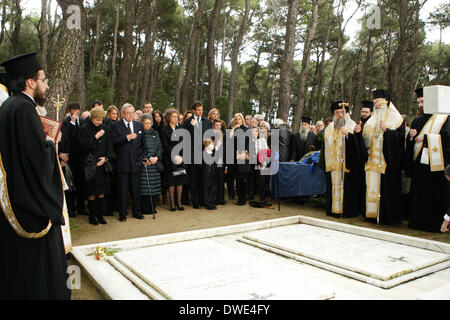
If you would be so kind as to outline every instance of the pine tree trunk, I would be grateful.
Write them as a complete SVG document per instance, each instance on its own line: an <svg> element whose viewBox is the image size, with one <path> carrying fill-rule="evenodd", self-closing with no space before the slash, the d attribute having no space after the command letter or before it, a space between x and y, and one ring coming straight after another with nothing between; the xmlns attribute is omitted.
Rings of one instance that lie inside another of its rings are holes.
<svg viewBox="0 0 450 320"><path fill-rule="evenodd" d="M116 13L114 30L113 43L113 50L111 62L111 83L112 97L114 100L114 96L116 85L117 70L116 65L117 57L118 35L119 22L120 4L120 0L116 0Z"/></svg>
<svg viewBox="0 0 450 320"><path fill-rule="evenodd" d="M311 24L308 29L303 51L302 70L300 74L300 79L298 88L297 93L297 101L294 114L292 126L292 131L295 132L299 130L301 122L301 116L302 116L305 103L306 91L306 78L309 70L310 60L310 56L312 41L315 35L318 22L318 0L314 0L312 10L312 20Z"/></svg>
<svg viewBox="0 0 450 320"><path fill-rule="evenodd" d="M283 55L281 64L280 77L279 102L277 116L286 122L288 120L291 101L291 78L292 74L295 45L295 33L298 11L298 0L288 0L288 15L286 24L285 43L285 49Z"/></svg>
<svg viewBox="0 0 450 320"><path fill-rule="evenodd" d="M218 21L219 16L221 8L222 0L215 0L213 10L211 14L211 18L208 25L207 53L208 69L208 77L209 81L208 88L208 109L215 108L215 97L216 91L215 87L216 81L215 51L215 35L217 27Z"/></svg>
<svg viewBox="0 0 450 320"><path fill-rule="evenodd" d="M227 123L231 123L230 122L233 116L234 106L235 101L236 97L236 82L239 70L238 56L243 39L246 32L248 20L249 20L250 4L250 0L245 0L245 9L244 14L242 18L241 25L237 36L234 42L231 57L232 72L231 73L229 94L228 105L228 116Z"/></svg>
<svg viewBox="0 0 450 320"><path fill-rule="evenodd" d="M60 44L55 64L47 76L50 80L50 88L47 95L47 100L45 104L49 117L56 119L56 111L53 105L53 100L61 99L65 99L65 104L60 110L60 117L68 102L76 81L79 74L81 61L81 56L80 52L83 52L83 46L85 38L86 22L86 15L82 0L56 0L62 9L63 17ZM68 26L68 20L74 18L78 13L68 12L68 7L72 5L78 7L80 15L79 19L80 23L79 28L69 24L70 28Z"/></svg>
<svg viewBox="0 0 450 320"><path fill-rule="evenodd" d="M135 55L135 49L133 45L133 28L135 24L136 18L136 0L126 0L126 7L125 22L126 20L125 33L123 42L124 50L124 57L121 64L118 76L117 99L119 106L123 105L124 103L128 102L129 92L130 88L129 83L129 78L134 55Z"/></svg>

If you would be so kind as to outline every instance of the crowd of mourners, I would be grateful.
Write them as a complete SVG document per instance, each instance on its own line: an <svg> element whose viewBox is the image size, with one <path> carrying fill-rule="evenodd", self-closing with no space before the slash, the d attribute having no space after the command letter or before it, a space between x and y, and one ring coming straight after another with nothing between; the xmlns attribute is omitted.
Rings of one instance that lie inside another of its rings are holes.
<svg viewBox="0 0 450 320"><path fill-rule="evenodd" d="M374 101L362 101L360 121L356 123L350 119L349 103L338 101L332 104L330 118L312 123L310 117L302 117L299 131L294 133L286 122L276 118L271 125L261 114L249 115L235 114L228 126L221 118L219 110L215 108L206 113L201 101L195 101L184 114L172 107L163 112L153 109L151 102L145 103L140 110L127 102L120 109L113 105L105 108L100 100L93 102L90 110L80 113L80 104L70 102L62 127L62 138L58 146L59 157L69 189L65 192L69 216L88 215L90 224L106 224L105 216L113 216L115 211L119 212L119 221L126 221L129 204L133 218L143 219L145 214L157 214L157 206L167 206L170 211L183 211L186 205L213 210L233 200L240 206L248 204L260 208L274 206L265 200L270 198L269 176L261 173L266 163L258 157L267 150L270 157L272 133L277 130L277 152L279 162L298 162L315 153L320 154L320 160L317 164L326 172L326 190L327 214L332 216L355 217L360 215L382 224L397 224L406 219L412 228L436 231L435 222L430 227L430 218L411 216L413 209L411 194L415 191L411 185L412 166L408 158L409 140L414 146L415 140L411 134L420 135L416 130L410 131L410 123L407 115L401 115L401 125L391 129L383 126L386 162L383 174L389 174L388 180L380 181L374 203L376 213L370 214L371 205L366 183L368 177L367 168L370 161L371 146L364 142L370 138L363 136L364 126L374 114ZM184 135L177 129L184 129L193 138L197 129L200 135L193 139L187 155L185 149L177 148ZM248 133L244 146L228 145L228 139L237 139L236 133L241 130ZM345 137L345 158L339 152L340 144L333 132ZM397 133L395 140L397 144L394 149L388 148L393 131ZM381 99L387 109L385 91L381 90L381 96L373 98L375 102ZM444 154L447 159L448 132L444 131ZM203 138L207 129L212 129L215 135L207 140ZM423 104L419 103L418 116L414 121L423 116ZM203 158L204 153L211 155L215 160L210 163ZM199 148L193 144L196 138L201 139ZM232 160L227 159L227 152L232 152ZM250 152L249 144L254 144L254 152ZM446 188L441 174L440 185ZM391 164L393 158L398 158L397 164ZM332 143L327 145L330 150L326 153L327 139ZM201 155L200 162L194 160L197 155ZM340 159L346 164L339 167ZM375 113L380 109L376 102ZM443 211L438 213L441 222ZM338 172L344 172L340 179ZM399 145L398 134L402 137ZM221 158L213 157L219 153Z"/></svg>

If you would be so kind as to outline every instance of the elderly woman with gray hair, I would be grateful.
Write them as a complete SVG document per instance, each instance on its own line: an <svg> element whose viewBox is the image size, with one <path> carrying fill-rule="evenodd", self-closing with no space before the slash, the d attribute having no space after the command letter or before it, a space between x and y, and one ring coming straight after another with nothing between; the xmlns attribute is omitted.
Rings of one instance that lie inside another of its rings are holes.
<svg viewBox="0 0 450 320"><path fill-rule="evenodd" d="M157 196L162 192L160 172L158 168L162 169L161 165L162 163L162 146L159 134L156 130L152 128L153 122L153 118L151 114L143 114L141 121L144 129L143 133L144 137L144 157L146 160L142 171L140 188L141 202L141 209L143 214L147 214L156 213Z"/></svg>

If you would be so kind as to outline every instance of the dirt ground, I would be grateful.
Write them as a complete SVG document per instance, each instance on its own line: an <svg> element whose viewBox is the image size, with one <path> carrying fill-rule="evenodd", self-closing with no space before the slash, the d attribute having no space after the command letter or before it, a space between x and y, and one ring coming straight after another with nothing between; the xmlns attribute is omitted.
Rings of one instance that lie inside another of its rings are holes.
<svg viewBox="0 0 450 320"><path fill-rule="evenodd" d="M224 206L219 206L217 210L209 211L203 208L195 209L189 206L185 206L185 211L170 212L167 206L158 206L155 220L151 215L146 215L144 220L133 219L129 213L126 222L119 222L117 212L114 217L104 217L109 224L96 226L88 224L88 216L78 216L71 219L71 230L73 246L120 240L209 228L252 222L298 215L307 216L344 223L412 236L438 241L450 243L450 233L431 233L409 229L405 220L401 225L391 226L379 226L366 220L362 217L347 219L339 219L326 216L323 199L310 199L301 204L295 199L281 200L281 208L279 212L275 202L273 202L275 209L259 209L253 208L248 205L242 207L235 205L236 201L230 201ZM72 291L72 300L98 300L105 299L91 282L86 275L82 273L81 282L81 289ZM76 264L72 257L68 264Z"/></svg>

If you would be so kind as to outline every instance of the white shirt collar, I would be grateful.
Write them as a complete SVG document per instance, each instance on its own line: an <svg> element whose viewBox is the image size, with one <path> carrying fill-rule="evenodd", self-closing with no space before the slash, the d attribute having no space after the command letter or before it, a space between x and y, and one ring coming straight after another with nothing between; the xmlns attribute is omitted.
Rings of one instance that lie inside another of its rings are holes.
<svg viewBox="0 0 450 320"><path fill-rule="evenodd" d="M123 120L125 125L127 128L129 123L130 125L131 132L134 132L134 128L133 121L127 122L124 118Z"/></svg>

